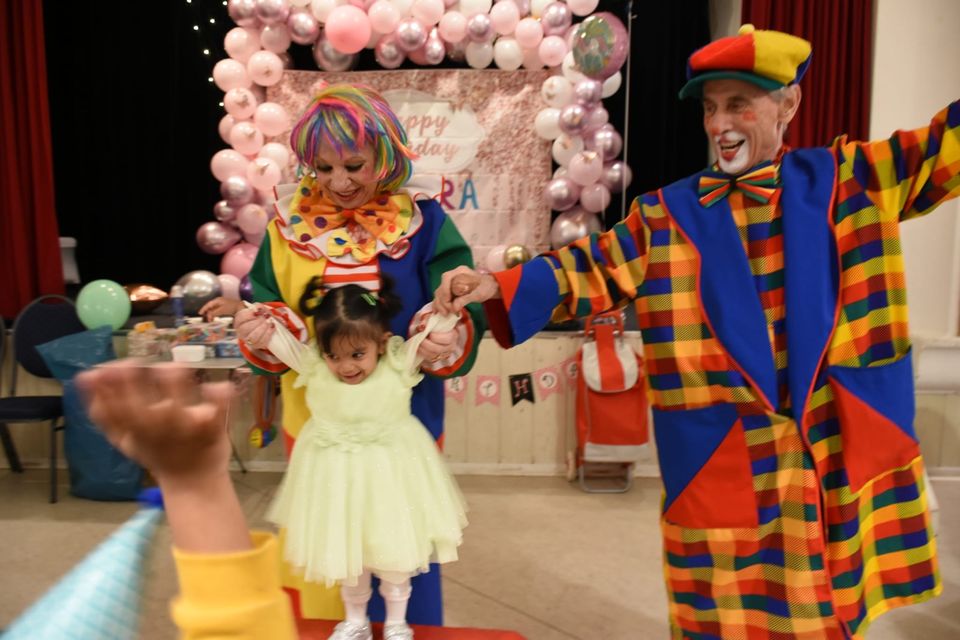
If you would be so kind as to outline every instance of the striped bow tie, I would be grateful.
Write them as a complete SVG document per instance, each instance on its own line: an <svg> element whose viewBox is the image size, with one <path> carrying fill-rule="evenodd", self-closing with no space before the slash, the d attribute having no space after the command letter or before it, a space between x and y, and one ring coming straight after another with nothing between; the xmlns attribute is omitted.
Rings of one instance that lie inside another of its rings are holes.
<svg viewBox="0 0 960 640"><path fill-rule="evenodd" d="M705 207L709 207L718 202L728 195L733 188L737 188L747 196L761 203L768 203L778 186L778 179L779 165L768 161L757 166L745 173L738 176L731 176L720 172L708 171L701 175L699 182L699 202Z"/></svg>

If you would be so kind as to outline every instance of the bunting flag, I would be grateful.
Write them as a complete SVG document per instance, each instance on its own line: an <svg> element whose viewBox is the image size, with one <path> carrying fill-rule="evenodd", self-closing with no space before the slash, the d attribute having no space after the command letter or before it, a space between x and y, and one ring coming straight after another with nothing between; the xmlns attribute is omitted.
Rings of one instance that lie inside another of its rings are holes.
<svg viewBox="0 0 960 640"><path fill-rule="evenodd" d="M572 390L576 388L577 382L579 375L579 365L576 356L572 356L563 362L561 366L568 383L568 387Z"/></svg>
<svg viewBox="0 0 960 640"><path fill-rule="evenodd" d="M499 406L500 402L500 376L480 375L476 376L475 403L478 406L485 403L489 403L495 406Z"/></svg>
<svg viewBox="0 0 960 640"><path fill-rule="evenodd" d="M464 401L466 393L466 382L464 378L460 376L445 379L445 396L462 404Z"/></svg>
<svg viewBox="0 0 960 640"><path fill-rule="evenodd" d="M516 405L523 400L527 400L532 403L535 402L532 377L530 373L523 373L509 376L511 394L512 406Z"/></svg>
<svg viewBox="0 0 960 640"><path fill-rule="evenodd" d="M533 374L537 390L537 394L541 402L547 399L553 394L560 393L563 389L559 373L556 366L548 366L538 370Z"/></svg>

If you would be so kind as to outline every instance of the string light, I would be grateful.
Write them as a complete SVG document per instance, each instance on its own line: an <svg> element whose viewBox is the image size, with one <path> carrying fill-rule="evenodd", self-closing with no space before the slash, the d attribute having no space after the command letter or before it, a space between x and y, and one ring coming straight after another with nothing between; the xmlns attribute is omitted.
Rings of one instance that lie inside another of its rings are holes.
<svg viewBox="0 0 960 640"><path fill-rule="evenodd" d="M203 54L209 56L210 54L210 53L209 49L203 49Z"/></svg>
<svg viewBox="0 0 960 640"><path fill-rule="evenodd" d="M198 25L194 25L193 28L195 31L199 31L199 27Z"/></svg>
<svg viewBox="0 0 960 640"><path fill-rule="evenodd" d="M208 77L208 82L214 82L214 78L212 77Z"/></svg>
<svg viewBox="0 0 960 640"><path fill-rule="evenodd" d="M210 18L209 22L212 24L215 24L215 20L214 18Z"/></svg>

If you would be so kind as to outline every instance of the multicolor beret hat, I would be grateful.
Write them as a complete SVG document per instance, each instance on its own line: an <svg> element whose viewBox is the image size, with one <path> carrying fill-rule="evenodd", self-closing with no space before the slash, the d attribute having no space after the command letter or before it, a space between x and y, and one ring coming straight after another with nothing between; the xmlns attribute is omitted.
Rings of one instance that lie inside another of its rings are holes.
<svg viewBox="0 0 960 640"><path fill-rule="evenodd" d="M694 52L688 60L687 73L688 81L679 93L680 98L700 98L704 82L717 79L736 79L749 82L767 90L774 90L799 82L809 65L811 57L811 43L801 38L773 30L756 30L752 24L745 24L738 30L738 35L719 39Z"/></svg>

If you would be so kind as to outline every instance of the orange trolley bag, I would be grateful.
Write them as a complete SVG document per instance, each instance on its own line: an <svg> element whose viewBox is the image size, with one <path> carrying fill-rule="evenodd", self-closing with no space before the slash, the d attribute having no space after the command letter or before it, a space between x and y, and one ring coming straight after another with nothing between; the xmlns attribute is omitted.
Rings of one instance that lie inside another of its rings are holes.
<svg viewBox="0 0 960 640"><path fill-rule="evenodd" d="M641 456L648 441L648 404L643 379L642 357L623 339L623 314L617 312L588 317L584 331L587 339L578 352L579 374L576 401L577 451L577 474L581 488L588 492L611 493L628 491L632 485L634 464Z"/></svg>

